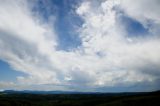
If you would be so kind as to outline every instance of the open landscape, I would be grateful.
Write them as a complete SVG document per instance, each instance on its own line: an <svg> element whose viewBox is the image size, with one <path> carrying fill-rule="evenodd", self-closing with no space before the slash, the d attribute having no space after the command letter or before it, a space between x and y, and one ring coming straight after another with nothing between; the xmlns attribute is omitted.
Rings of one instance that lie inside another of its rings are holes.
<svg viewBox="0 0 160 106"><path fill-rule="evenodd" d="M0 93L0 106L160 106L160 91L153 92L147 93L148 92L134 93L91 93L69 92L47 92L43 91L39 92L35 92L11 91L5 91ZM48 94L51 93L53 94Z"/></svg>
<svg viewBox="0 0 160 106"><path fill-rule="evenodd" d="M0 106L160 106L160 0L0 0Z"/></svg>

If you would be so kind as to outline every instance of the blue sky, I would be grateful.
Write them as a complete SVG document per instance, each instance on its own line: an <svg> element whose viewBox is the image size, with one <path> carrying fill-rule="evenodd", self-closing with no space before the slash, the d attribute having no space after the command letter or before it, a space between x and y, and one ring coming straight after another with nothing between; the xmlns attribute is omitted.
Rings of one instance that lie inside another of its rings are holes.
<svg viewBox="0 0 160 106"><path fill-rule="evenodd" d="M74 11L72 10L76 7L73 7L80 1L70 0L65 1L53 0L46 1L42 0L37 0L36 5L33 10L40 13L40 15L45 22L49 22L50 23L50 21L49 21L51 16L54 15L56 16L56 22L54 23L56 27L55 28L59 38L58 40L59 44L58 49L69 50L80 45L81 43L81 42L77 34L76 35L76 31L75 27L78 27L82 25L82 21L80 17L79 17L73 13Z"/></svg>
<svg viewBox="0 0 160 106"><path fill-rule="evenodd" d="M160 79L160 47L156 46L160 44L159 28L160 30L159 2L156 0L137 0L134 2L131 0L102 0L104 1L95 0L91 1L87 0L40 0L31 1L7 0L0 3L0 89L31 90L61 90L84 91L116 92L141 91L151 91L160 89L159 83ZM148 4L152 5L148 9ZM134 4L131 7L130 4Z"/></svg>
<svg viewBox="0 0 160 106"><path fill-rule="evenodd" d="M0 77L2 81L16 81L16 77L18 76L25 75L24 73L13 70L6 62L2 61L0 61L0 67L1 65L0 72L1 73Z"/></svg>

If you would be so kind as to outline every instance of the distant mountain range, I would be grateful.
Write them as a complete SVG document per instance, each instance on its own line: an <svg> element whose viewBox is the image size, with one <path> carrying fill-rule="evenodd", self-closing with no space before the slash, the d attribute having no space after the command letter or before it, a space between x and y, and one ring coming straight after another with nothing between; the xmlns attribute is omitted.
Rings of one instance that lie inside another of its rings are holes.
<svg viewBox="0 0 160 106"><path fill-rule="evenodd" d="M71 91L41 91L27 90L18 91L16 90L3 90L5 91L0 91L1 92L8 94L18 94L16 93L21 94L21 93L34 94L103 94L114 95L118 95L116 94L121 95L131 95L140 94L155 93L160 93L160 91L146 92L121 92L117 93L111 92L113 93L103 92L85 92Z"/></svg>
<svg viewBox="0 0 160 106"><path fill-rule="evenodd" d="M93 94L91 93L96 94L100 92L80 92L76 91L78 92L74 91L36 91L32 90L34 91L30 90L17 91L15 90L5 90L1 92L9 94L19 93L23 93L34 94Z"/></svg>

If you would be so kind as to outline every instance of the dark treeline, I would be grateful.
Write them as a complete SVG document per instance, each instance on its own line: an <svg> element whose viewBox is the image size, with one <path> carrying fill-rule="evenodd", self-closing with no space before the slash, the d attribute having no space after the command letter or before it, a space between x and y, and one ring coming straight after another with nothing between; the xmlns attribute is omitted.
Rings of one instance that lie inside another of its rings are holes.
<svg viewBox="0 0 160 106"><path fill-rule="evenodd" d="M106 94L108 93L100 94L38 94L20 93L7 93L1 92L0 95L0 106L160 106L160 91L156 91L158 92L144 93L122 93Z"/></svg>

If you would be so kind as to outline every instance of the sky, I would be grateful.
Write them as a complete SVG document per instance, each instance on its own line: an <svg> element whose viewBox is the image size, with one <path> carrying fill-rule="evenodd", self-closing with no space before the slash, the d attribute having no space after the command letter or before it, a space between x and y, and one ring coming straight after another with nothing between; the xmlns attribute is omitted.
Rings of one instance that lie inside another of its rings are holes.
<svg viewBox="0 0 160 106"><path fill-rule="evenodd" d="M141 92L159 90L160 88L160 10L160 0L81 0L0 0L0 91L9 89L16 90L43 90L47 91L52 90L74 91L91 92Z"/></svg>

